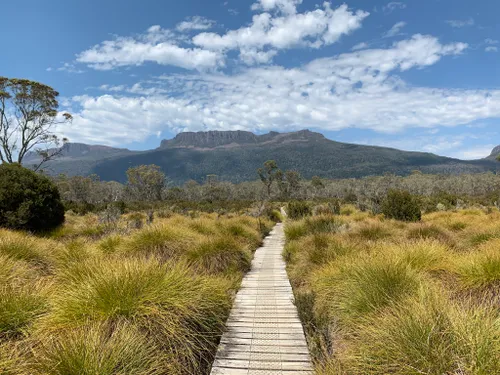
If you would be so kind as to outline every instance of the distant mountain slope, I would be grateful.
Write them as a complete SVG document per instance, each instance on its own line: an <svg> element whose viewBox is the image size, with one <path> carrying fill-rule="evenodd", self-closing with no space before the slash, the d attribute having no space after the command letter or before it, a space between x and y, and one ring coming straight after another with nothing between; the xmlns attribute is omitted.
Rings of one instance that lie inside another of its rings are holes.
<svg viewBox="0 0 500 375"><path fill-rule="evenodd" d="M158 149L141 152L114 149L101 157L94 153L91 159L88 152L81 156L76 155L50 163L51 173L65 172L71 175L96 173L104 180L126 181L125 172L129 167L144 164L157 164L174 182L183 182L190 179L201 181L209 174L216 174L223 180L235 182L257 179L256 171L266 160L275 159L282 170L293 169L298 170L306 179L316 175L326 178L344 178L383 174L387 172L404 175L416 169L426 173L476 173L500 169L500 164L491 159L467 161L438 156L430 153L410 152L381 147L341 143L329 140L319 133L304 130L299 132L285 133L272 132L264 135L258 135L243 131L216 131L192 133L181 133L171 140L164 140ZM82 164L82 160L91 162Z"/></svg>
<svg viewBox="0 0 500 375"><path fill-rule="evenodd" d="M130 155L140 153L126 149L97 145L90 145L79 143L66 143L62 148L62 153L56 159L45 164L43 168L50 174L55 175L62 173L72 176L75 175L88 175L92 169L96 164L109 158ZM25 157L23 161L24 165L28 166L36 165L40 160L39 155L35 152L29 152Z"/></svg>

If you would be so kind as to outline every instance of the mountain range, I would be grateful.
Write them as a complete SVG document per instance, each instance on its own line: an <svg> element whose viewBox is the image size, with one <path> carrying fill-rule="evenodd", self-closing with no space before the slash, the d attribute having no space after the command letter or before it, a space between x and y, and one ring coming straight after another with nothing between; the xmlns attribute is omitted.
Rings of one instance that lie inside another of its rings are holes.
<svg viewBox="0 0 500 375"><path fill-rule="evenodd" d="M440 156L431 153L411 152L383 147L343 143L327 139L322 134L307 130L285 133L271 132L267 134L259 135L244 131L227 131L183 132L168 140L163 140L157 149L140 151L77 143L64 144L61 156L45 165L47 173L54 175L64 173L70 176L97 174L103 180L112 180L122 182L126 180L126 171L129 167L145 164L158 164L173 182L181 183L191 179L201 182L209 174L218 175L220 180L238 182L257 179L256 171L266 160L276 160L281 170L298 170L304 178L310 178L315 175L325 178L351 178L390 173L405 175L417 170L427 173L442 173L446 174L475 173L500 170L500 164L495 159L500 153L500 146L496 147L488 158L477 160L462 160ZM34 164L38 156L32 152L24 161L25 165Z"/></svg>

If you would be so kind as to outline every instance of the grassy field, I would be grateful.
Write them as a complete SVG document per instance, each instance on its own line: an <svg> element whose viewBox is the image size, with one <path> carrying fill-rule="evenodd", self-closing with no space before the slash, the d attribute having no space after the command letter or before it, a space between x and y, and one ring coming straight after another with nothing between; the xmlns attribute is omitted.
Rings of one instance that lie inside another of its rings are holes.
<svg viewBox="0 0 500 375"><path fill-rule="evenodd" d="M0 374L53 375L204 374L210 365L234 296L244 273L249 269L253 251L258 247L263 237L272 227L272 222L247 216L219 217L214 214L202 214L195 218L177 215L162 218L156 217L153 223L144 226L145 214L133 213L112 224L102 225L96 215L81 216L69 215L63 227L42 237L35 237L24 233L0 230Z"/></svg>
<svg viewBox="0 0 500 375"><path fill-rule="evenodd" d="M454 212L441 212L424 215L422 223L402 223L363 213L349 207L344 207L340 216L315 216L296 221L289 221L286 226L287 245L284 252L300 315L305 327L319 375L388 374L415 375L420 374L489 375L500 374L500 214L497 210L487 211L473 209Z"/></svg>

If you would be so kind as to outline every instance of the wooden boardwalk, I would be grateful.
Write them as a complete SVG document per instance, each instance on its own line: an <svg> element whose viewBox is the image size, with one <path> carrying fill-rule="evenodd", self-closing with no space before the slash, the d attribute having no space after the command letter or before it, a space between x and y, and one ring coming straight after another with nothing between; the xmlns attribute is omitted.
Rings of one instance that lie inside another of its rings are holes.
<svg viewBox="0 0 500 375"><path fill-rule="evenodd" d="M277 224L264 243L255 253L251 271L245 276L226 325L226 331L223 336L210 375L299 375L314 374L302 326L293 302L293 293L286 273L285 264L281 255L284 243L283 224Z"/></svg>

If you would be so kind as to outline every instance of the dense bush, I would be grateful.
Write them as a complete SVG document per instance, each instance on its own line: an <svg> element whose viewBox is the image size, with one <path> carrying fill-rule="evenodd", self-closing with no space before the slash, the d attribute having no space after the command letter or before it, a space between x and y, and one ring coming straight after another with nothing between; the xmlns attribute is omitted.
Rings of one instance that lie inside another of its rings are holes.
<svg viewBox="0 0 500 375"><path fill-rule="evenodd" d="M388 193L382 205L382 212L386 217L402 221L412 222L421 221L421 209L418 200L407 191L401 191L393 190Z"/></svg>
<svg viewBox="0 0 500 375"><path fill-rule="evenodd" d="M298 219L302 218L311 214L311 209L310 205L306 202L302 201L290 201L288 204L288 208L287 213L289 218L294 219Z"/></svg>
<svg viewBox="0 0 500 375"><path fill-rule="evenodd" d="M49 230L59 226L64 222L64 208L57 187L47 178L23 167L17 164L2 164L0 167L0 227L33 231L40 231Z"/></svg>

